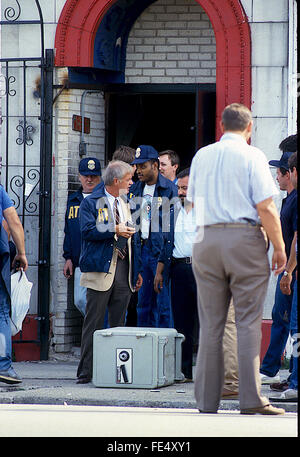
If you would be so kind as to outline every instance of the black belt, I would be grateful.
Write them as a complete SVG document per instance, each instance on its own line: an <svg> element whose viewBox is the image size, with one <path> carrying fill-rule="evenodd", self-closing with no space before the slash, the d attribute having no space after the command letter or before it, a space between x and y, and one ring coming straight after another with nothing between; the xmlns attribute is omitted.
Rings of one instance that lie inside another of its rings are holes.
<svg viewBox="0 0 300 457"><path fill-rule="evenodd" d="M192 264L192 257L176 258L172 257L172 263L179 263Z"/></svg>

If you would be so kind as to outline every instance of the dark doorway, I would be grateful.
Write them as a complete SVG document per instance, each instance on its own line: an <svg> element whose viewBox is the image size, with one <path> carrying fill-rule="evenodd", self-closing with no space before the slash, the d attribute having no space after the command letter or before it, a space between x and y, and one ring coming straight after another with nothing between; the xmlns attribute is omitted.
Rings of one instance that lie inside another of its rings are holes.
<svg viewBox="0 0 300 457"><path fill-rule="evenodd" d="M189 166L194 155L198 148L215 140L215 92L214 87L204 90L197 85L190 85L184 87L173 86L154 88L148 85L143 88L129 85L125 85L116 91L106 91L106 159L110 160L115 149L122 144L135 148L142 144L152 144L159 152L170 148L179 154L181 162L181 169Z"/></svg>

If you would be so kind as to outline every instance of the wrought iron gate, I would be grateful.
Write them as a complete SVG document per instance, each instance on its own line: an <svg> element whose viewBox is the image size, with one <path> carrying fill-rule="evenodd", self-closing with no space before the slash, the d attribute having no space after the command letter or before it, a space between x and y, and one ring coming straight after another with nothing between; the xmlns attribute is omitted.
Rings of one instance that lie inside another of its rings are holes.
<svg viewBox="0 0 300 457"><path fill-rule="evenodd" d="M38 322L38 334L36 339L24 339L21 332L17 343L36 343L40 345L40 358L45 361L48 357L49 323L50 260L51 206L52 130L53 66L53 50L44 50L44 27L42 11L38 0L31 1L2 0L1 22L2 50L0 61L0 95L1 171L1 182L13 201L24 228L26 245L26 252L29 263L28 277L34 284L29 314L35 315ZM20 54L27 52L22 50L22 26L40 27L40 45L38 53L34 57L24 56L10 57L14 50ZM36 17L34 20L22 20L35 10Z"/></svg>

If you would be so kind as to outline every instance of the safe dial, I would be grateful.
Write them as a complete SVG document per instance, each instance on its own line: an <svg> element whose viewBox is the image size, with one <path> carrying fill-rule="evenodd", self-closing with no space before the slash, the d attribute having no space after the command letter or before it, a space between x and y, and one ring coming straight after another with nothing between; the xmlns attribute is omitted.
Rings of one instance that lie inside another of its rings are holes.
<svg viewBox="0 0 300 457"><path fill-rule="evenodd" d="M119 359L123 362L129 361L128 360L130 356L128 352L129 351L121 351L119 355Z"/></svg>

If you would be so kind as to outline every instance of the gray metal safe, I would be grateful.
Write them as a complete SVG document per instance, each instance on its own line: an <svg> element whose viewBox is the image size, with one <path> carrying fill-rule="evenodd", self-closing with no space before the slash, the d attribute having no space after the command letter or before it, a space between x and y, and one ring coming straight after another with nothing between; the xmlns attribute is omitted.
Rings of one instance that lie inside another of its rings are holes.
<svg viewBox="0 0 300 457"><path fill-rule="evenodd" d="M122 327L117 327L95 331L93 338L93 377L92 382L96 387L145 388L153 388L170 385L177 381L182 380L184 376L181 371L181 345L185 338L174 329L166 328Z"/></svg>

